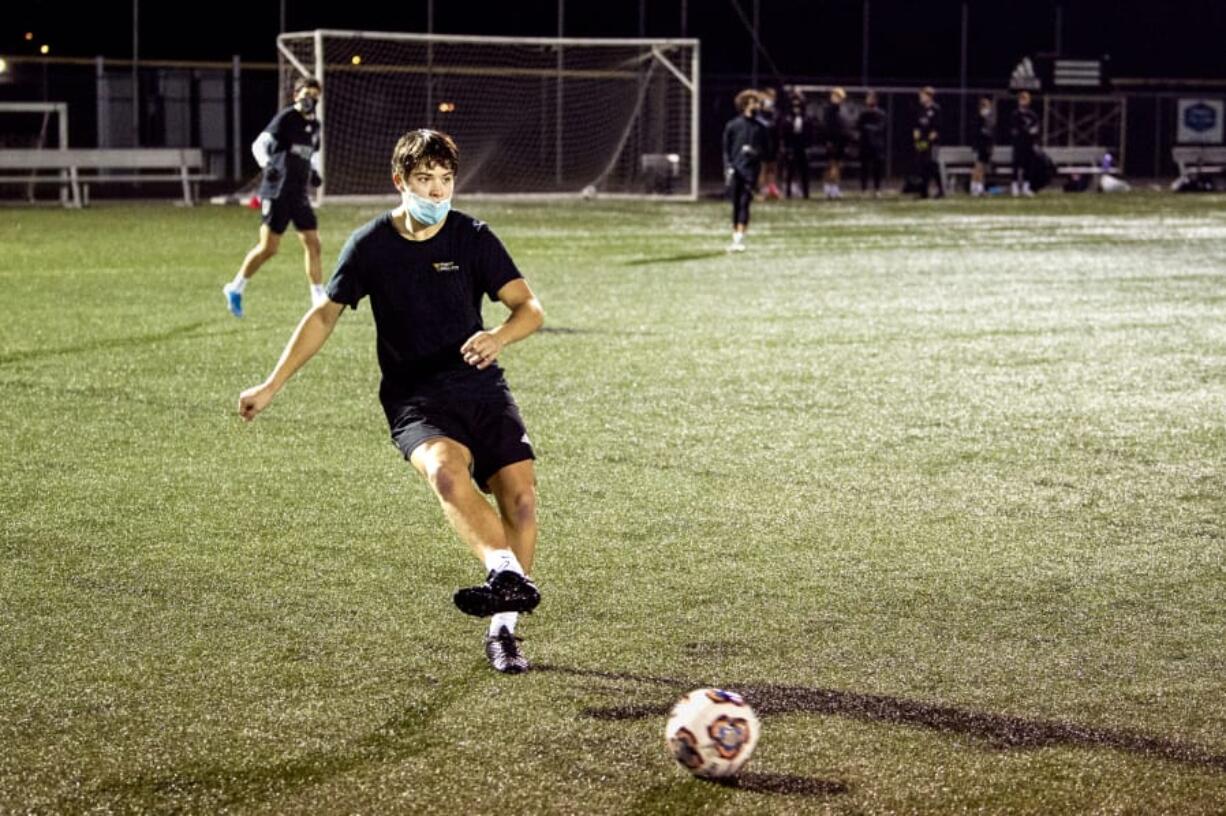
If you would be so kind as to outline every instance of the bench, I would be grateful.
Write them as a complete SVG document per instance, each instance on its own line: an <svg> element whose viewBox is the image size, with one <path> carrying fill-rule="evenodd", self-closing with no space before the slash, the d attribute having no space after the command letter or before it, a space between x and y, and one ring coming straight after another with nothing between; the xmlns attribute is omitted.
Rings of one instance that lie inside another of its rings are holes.
<svg viewBox="0 0 1226 816"><path fill-rule="evenodd" d="M1196 176L1218 174L1226 172L1226 147L1218 146L1178 146L1172 148L1172 157L1179 169L1180 177L1191 178Z"/></svg>
<svg viewBox="0 0 1226 816"><path fill-rule="evenodd" d="M1052 159L1059 175L1101 175L1112 172L1103 168L1101 162L1103 155L1110 152L1109 148L1098 146L1038 146L1035 151L1040 150ZM948 187L956 175L971 175L975 161L974 147L954 145L937 147L937 164ZM987 171L989 175L1008 176L1012 174L1012 145L995 145Z"/></svg>
<svg viewBox="0 0 1226 816"><path fill-rule="evenodd" d="M181 184L184 204L190 206L195 202L198 181L215 180L215 176L201 172L205 165L203 150L196 148L146 148L100 149L64 148L60 149L0 149L0 183L43 183L60 185L62 198L68 206L81 207L88 204L89 184L120 182L176 182ZM12 171L27 171L19 175Z"/></svg>

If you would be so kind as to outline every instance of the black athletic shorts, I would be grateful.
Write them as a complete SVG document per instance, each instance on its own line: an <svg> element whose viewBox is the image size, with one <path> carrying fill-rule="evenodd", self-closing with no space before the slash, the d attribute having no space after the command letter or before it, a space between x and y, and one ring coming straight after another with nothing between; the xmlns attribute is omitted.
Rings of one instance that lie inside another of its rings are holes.
<svg viewBox="0 0 1226 816"><path fill-rule="evenodd" d="M976 158L976 161L983 164L990 164L994 146L993 142L980 140L976 142L974 146Z"/></svg>
<svg viewBox="0 0 1226 816"><path fill-rule="evenodd" d="M261 202L262 223L267 224L272 233L282 235L291 221L299 232L317 229L318 224L316 216L307 196L303 194L299 196L280 197L273 199L266 199Z"/></svg>
<svg viewBox="0 0 1226 816"><path fill-rule="evenodd" d="M482 490L489 492L488 479L504 467L522 461L535 459L533 449L517 405L507 389L499 389L477 395L443 392L414 396L384 403L393 441L407 460L419 445L432 438L445 437L464 445L472 455L472 477Z"/></svg>
<svg viewBox="0 0 1226 816"><path fill-rule="evenodd" d="M827 141L826 146L826 159L834 161L842 161L845 155L846 143L842 138Z"/></svg>

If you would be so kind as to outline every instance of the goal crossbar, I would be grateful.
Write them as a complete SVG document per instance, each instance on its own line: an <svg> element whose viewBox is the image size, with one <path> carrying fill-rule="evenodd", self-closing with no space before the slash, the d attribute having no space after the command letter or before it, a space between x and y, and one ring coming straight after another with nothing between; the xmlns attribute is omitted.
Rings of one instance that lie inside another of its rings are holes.
<svg viewBox="0 0 1226 816"><path fill-rule="evenodd" d="M277 49L281 63L281 102L286 105L293 78L308 75L321 81L324 91L318 110L324 128L321 149L325 184L319 200L380 198L387 190L387 157L396 136L414 127L431 127L452 133L462 150L459 185L465 194L570 196L631 195L696 199L698 189L699 43L697 39L508 37L319 29L278 35Z"/></svg>

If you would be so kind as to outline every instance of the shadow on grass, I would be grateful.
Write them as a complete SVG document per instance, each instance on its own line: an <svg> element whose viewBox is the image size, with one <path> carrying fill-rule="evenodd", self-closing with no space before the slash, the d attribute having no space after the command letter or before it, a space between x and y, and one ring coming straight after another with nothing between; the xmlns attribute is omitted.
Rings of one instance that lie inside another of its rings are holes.
<svg viewBox="0 0 1226 816"><path fill-rule="evenodd" d="M837 715L863 721L904 725L972 737L1000 750L1066 746L1085 748L1105 748L1226 772L1226 756L1196 745L1134 732L1097 728L1068 722L1033 719L990 713L890 696L794 686L763 684L728 686L744 696L762 716L800 712ZM641 682L673 687L680 691L703 686L703 682L553 666L536 666L536 670L586 677ZM627 720L667 716L672 700L661 704L587 709L585 715L601 720Z"/></svg>
<svg viewBox="0 0 1226 816"><path fill-rule="evenodd" d="M68 346L18 351L0 355L0 366L25 360L106 350L120 348L131 348L149 345L189 335L201 327L215 323L217 321L196 321L159 332L141 335L105 339Z"/></svg>
<svg viewBox="0 0 1226 816"><path fill-rule="evenodd" d="M546 325L541 327L538 332L548 334L559 334L566 335L592 333L592 330L567 327L558 327Z"/></svg>
<svg viewBox="0 0 1226 816"><path fill-rule="evenodd" d="M719 257L725 257L727 253L722 250L682 253L666 256L661 256L635 259L624 262L624 266L635 266L655 264L683 262L693 260L709 259Z"/></svg>
<svg viewBox="0 0 1226 816"><path fill-rule="evenodd" d="M752 772L745 772L732 779L724 780L713 780L717 785L757 793L774 795L824 797L844 794L848 792L847 784L840 782L796 775Z"/></svg>

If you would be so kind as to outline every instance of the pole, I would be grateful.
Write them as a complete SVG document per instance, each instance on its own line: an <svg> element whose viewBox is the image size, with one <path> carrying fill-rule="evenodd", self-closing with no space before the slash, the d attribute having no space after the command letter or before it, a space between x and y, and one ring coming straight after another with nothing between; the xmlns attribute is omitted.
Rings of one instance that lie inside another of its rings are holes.
<svg viewBox="0 0 1226 816"><path fill-rule="evenodd" d="M862 9L862 55L861 78L861 85L865 87L869 86L869 54L870 32L870 4L869 0L863 0Z"/></svg>
<svg viewBox="0 0 1226 816"><path fill-rule="evenodd" d="M967 116L968 58L969 10L969 4L964 0L961 6L961 46L960 69L960 95L959 144L967 144Z"/></svg>
<svg viewBox="0 0 1226 816"><path fill-rule="evenodd" d="M680 38L687 38L687 21L688 17L687 10L687 0L680 0Z"/></svg>
<svg viewBox="0 0 1226 816"><path fill-rule="evenodd" d="M757 44L760 40L759 34L760 20L760 0L753 0L752 30L753 28L752 56L751 85L756 88L758 86L759 60Z"/></svg>
<svg viewBox="0 0 1226 816"><path fill-rule="evenodd" d="M426 107L426 113L425 120L428 127L433 127L434 108L433 95L433 40L427 40ZM427 35L434 35L434 0L427 0Z"/></svg>
<svg viewBox="0 0 1226 816"><path fill-rule="evenodd" d="M560 189L562 184L563 170L563 126L562 122L563 104L563 47L559 44L557 48L557 73L555 103L555 182ZM564 0L558 0L557 14L558 24L558 35L559 41L564 35Z"/></svg>
<svg viewBox="0 0 1226 816"><path fill-rule="evenodd" d="M233 169L232 179L236 181L240 179L242 174L241 127L241 71L239 54L232 57L232 164Z"/></svg>
<svg viewBox="0 0 1226 816"><path fill-rule="evenodd" d="M1057 3L1055 7L1055 50L1056 56L1063 56L1063 8L1061 4Z"/></svg>
<svg viewBox="0 0 1226 816"><path fill-rule="evenodd" d="M138 23L139 17L139 0L133 0L132 25L132 44L133 50L131 83L132 87L132 115L133 143L136 147L141 145L140 130L140 118L139 111L140 105L138 65L139 45Z"/></svg>
<svg viewBox="0 0 1226 816"><path fill-rule="evenodd" d="M646 38L646 23L645 19L646 15L646 0L639 0L639 19L638 34L639 38Z"/></svg>
<svg viewBox="0 0 1226 816"><path fill-rule="evenodd" d="M279 32L280 33L285 33L286 29L286 0L280 0Z"/></svg>

